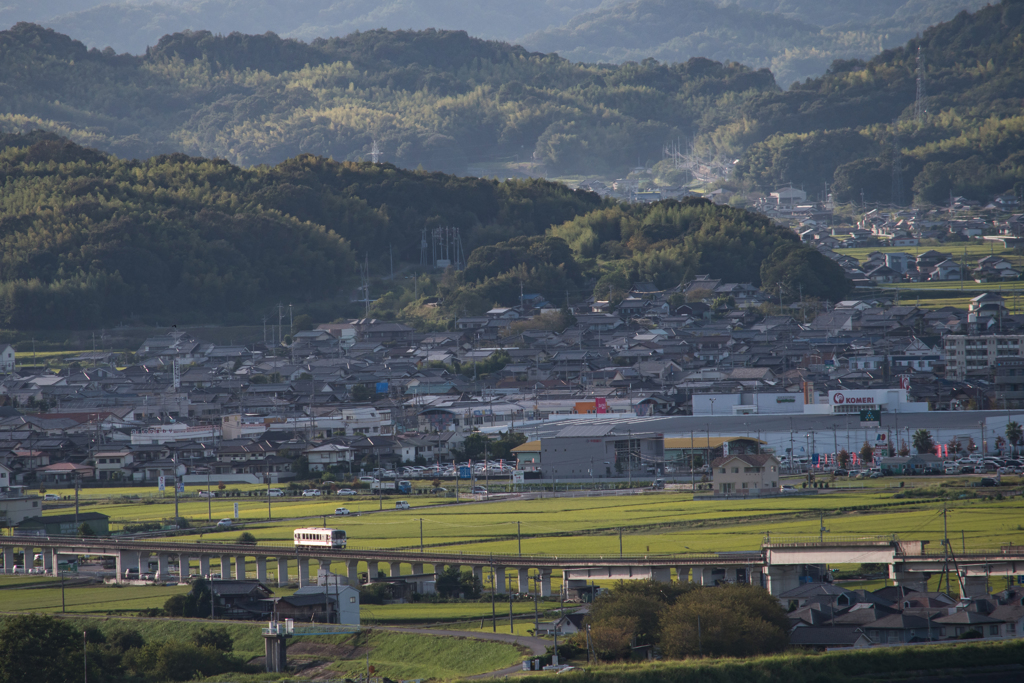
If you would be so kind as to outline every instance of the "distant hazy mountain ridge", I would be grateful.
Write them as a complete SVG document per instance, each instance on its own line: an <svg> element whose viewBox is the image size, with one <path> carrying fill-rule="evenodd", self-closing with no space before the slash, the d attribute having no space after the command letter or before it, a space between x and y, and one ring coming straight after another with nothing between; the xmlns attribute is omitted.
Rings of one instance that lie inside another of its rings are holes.
<svg viewBox="0 0 1024 683"><path fill-rule="evenodd" d="M8 0L0 10L0 28L27 20L72 36L90 46L140 54L166 34L190 30L260 34L270 31L306 42L380 28L463 30L476 37L522 44L530 50L557 53L569 60L591 62L640 61L649 57L665 61L685 61L692 57L741 62L756 68L769 67L781 85L821 74L834 59L867 58L886 48L896 47L931 25L952 18L959 10L983 7L987 0L648 0L440 0L110 0Z"/></svg>

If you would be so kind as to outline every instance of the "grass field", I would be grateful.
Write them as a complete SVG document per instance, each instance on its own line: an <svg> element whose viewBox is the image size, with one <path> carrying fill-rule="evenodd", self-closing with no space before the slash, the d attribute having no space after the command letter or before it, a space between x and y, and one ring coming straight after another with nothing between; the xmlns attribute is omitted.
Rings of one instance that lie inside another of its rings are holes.
<svg viewBox="0 0 1024 683"><path fill-rule="evenodd" d="M980 258L991 255L1000 256L1018 265L1024 262L1024 258L1016 254L1013 249L1003 247L996 243L979 240L974 240L966 242L945 244L934 246L900 247L842 248L835 249L837 253L851 256L861 262L866 261L869 254L876 252L889 253L901 252L917 256L931 250L951 254L954 259L965 258L969 261L976 261Z"/></svg>
<svg viewBox="0 0 1024 683"><path fill-rule="evenodd" d="M67 613L108 614L133 614L146 609L161 608L169 597L189 591L188 586L111 586L99 585L84 587L70 587L63 590ZM26 611L48 613L62 612L61 588L6 590L0 591L0 611ZM0 588L6 586L9 579L3 578L0 582Z"/></svg>
<svg viewBox="0 0 1024 683"><path fill-rule="evenodd" d="M377 631L369 631L349 637L346 643L359 649L368 648L369 662L377 675L397 680L408 679L449 679L474 675L512 666L524 660L524 654L514 645L495 642L488 642L452 637L439 637ZM367 674L367 662L365 656L333 662L328 668L334 676L352 678ZM323 637L317 637L319 643Z"/></svg>
<svg viewBox="0 0 1024 683"><path fill-rule="evenodd" d="M482 619L486 620L487 628L491 628L492 604L488 602L424 603L381 605L361 605L361 616L366 626L379 625L417 625L440 624L446 622L478 622ZM518 618L528 619L532 627L534 615L534 601L513 601L513 614ZM503 620L507 627L509 608L508 602L498 598L495 609L499 623ZM538 604L541 621L548 611L558 607L558 603L542 599Z"/></svg>

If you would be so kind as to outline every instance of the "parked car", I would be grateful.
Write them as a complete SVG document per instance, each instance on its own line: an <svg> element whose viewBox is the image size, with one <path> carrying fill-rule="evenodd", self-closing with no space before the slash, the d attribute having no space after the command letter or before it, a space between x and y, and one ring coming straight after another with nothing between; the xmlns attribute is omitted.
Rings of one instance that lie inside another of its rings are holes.
<svg viewBox="0 0 1024 683"><path fill-rule="evenodd" d="M783 493L795 493L797 489L794 487L790 485L784 485L780 487L780 491Z"/></svg>
<svg viewBox="0 0 1024 683"><path fill-rule="evenodd" d="M343 507L335 508L334 514L337 515L346 516L351 514L348 509Z"/></svg>
<svg viewBox="0 0 1024 683"><path fill-rule="evenodd" d="M409 510L411 505L406 501L397 501L395 507L396 510Z"/></svg>
<svg viewBox="0 0 1024 683"><path fill-rule="evenodd" d="M844 469L837 469L834 471L834 475L838 477L842 477L849 476L849 471Z"/></svg>
<svg viewBox="0 0 1024 683"><path fill-rule="evenodd" d="M473 486L471 490L471 494L478 494L482 495L488 493L487 489L483 486Z"/></svg>
<svg viewBox="0 0 1024 683"><path fill-rule="evenodd" d="M43 498L44 501L59 501L62 499L58 494L46 493Z"/></svg>
<svg viewBox="0 0 1024 683"><path fill-rule="evenodd" d="M302 497L316 497L321 496L321 491L318 489L307 489L302 492Z"/></svg>
<svg viewBox="0 0 1024 683"><path fill-rule="evenodd" d="M229 518L224 518L219 520L216 526L220 528L230 528L233 524L233 520Z"/></svg>
<svg viewBox="0 0 1024 683"><path fill-rule="evenodd" d="M284 495L283 490L278 488L272 488L268 490L267 495L270 497L280 497Z"/></svg>
<svg viewBox="0 0 1024 683"><path fill-rule="evenodd" d="M960 469L960 474L975 474L975 468L971 466L961 466Z"/></svg>
<svg viewBox="0 0 1024 683"><path fill-rule="evenodd" d="M357 479L362 483L371 484L377 480L373 477L371 476L361 476Z"/></svg>
<svg viewBox="0 0 1024 683"><path fill-rule="evenodd" d="M989 487L998 485L994 478L982 478L978 485L982 487Z"/></svg>
<svg viewBox="0 0 1024 683"><path fill-rule="evenodd" d="M209 491L199 490L199 498L215 498L217 495L217 493L213 491Z"/></svg>
<svg viewBox="0 0 1024 683"><path fill-rule="evenodd" d="M344 496L348 496L357 495L357 491L347 488L337 489L336 495Z"/></svg>

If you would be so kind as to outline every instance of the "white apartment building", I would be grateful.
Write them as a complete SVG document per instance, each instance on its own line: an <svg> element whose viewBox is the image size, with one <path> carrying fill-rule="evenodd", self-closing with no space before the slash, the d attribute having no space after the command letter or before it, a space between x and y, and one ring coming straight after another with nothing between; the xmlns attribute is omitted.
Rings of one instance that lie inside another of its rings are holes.
<svg viewBox="0 0 1024 683"><path fill-rule="evenodd" d="M1005 356L1019 356L1024 342L1024 335L947 335L944 340L945 347L946 379L964 381L973 377L987 377L991 372L997 358Z"/></svg>

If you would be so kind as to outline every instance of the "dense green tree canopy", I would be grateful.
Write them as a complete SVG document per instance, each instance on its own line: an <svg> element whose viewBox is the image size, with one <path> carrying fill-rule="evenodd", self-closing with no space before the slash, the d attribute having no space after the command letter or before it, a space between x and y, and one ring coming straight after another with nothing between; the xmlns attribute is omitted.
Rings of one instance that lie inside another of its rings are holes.
<svg viewBox="0 0 1024 683"><path fill-rule="evenodd" d="M839 201L859 201L862 189L866 202L892 202L893 146L901 148L905 193L901 200L944 203L951 192L984 201L1024 180L1024 123L1019 104L1024 95L1024 54L1019 46L1024 28L1024 0L1005 0L971 14L963 12L950 21L933 27L898 49L885 50L869 61L838 59L824 76L795 84L786 92L763 92L743 104L743 136L717 136L737 151L749 144L736 168L737 177L767 189L787 181L802 185L813 197L828 183ZM919 119L915 114L919 54L923 61L924 113Z"/></svg>

